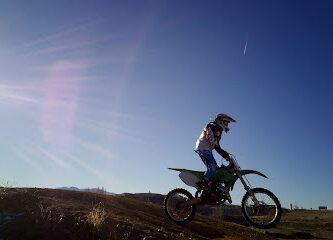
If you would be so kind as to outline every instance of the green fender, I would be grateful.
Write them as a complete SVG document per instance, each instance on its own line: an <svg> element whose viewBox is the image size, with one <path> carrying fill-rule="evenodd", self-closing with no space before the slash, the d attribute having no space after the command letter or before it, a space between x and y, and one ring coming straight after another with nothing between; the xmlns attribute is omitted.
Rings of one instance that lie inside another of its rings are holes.
<svg viewBox="0 0 333 240"><path fill-rule="evenodd" d="M170 168L169 168L167 169L178 171L180 172L185 171L191 172L193 174L201 178L204 177L204 173L206 172L202 171L195 171L187 169Z"/></svg>
<svg viewBox="0 0 333 240"><path fill-rule="evenodd" d="M249 174L256 174L263 177L268 178L266 175L258 171L252 170L241 170L240 172L241 176L243 176ZM232 190L235 183L239 178L238 176L234 174L232 179L229 179L231 180L226 182L226 186L230 187L231 191Z"/></svg>
<svg viewBox="0 0 333 240"><path fill-rule="evenodd" d="M268 178L266 175L258 171L252 170L241 170L240 173L242 176L248 174L256 174L266 178Z"/></svg>

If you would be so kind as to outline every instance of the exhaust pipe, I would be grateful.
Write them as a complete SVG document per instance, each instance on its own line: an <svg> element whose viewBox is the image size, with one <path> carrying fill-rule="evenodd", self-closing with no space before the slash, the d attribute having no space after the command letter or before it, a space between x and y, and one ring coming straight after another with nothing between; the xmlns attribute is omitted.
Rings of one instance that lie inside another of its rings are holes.
<svg viewBox="0 0 333 240"><path fill-rule="evenodd" d="M180 204L180 206L187 206L199 204L203 201L202 200L201 198L194 198L190 200Z"/></svg>

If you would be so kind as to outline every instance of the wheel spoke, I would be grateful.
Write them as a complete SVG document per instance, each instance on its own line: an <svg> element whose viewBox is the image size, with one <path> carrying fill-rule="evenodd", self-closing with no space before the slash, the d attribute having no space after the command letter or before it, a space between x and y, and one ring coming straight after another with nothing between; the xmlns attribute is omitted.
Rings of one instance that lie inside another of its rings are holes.
<svg viewBox="0 0 333 240"><path fill-rule="evenodd" d="M191 205L186 205L182 204L194 197L190 197L185 194L180 192L175 192L168 196L168 198L166 202L166 210L169 217L173 220L177 222L181 222L184 221L190 217L193 211L193 206Z"/></svg>
<svg viewBox="0 0 333 240"><path fill-rule="evenodd" d="M252 193L254 194L259 203L259 206L256 206L252 198L251 198L249 194L245 200L245 212L248 218L256 224L259 225L267 225L271 223L275 220L277 213L278 210L274 200L271 196L264 192L261 192L257 191Z"/></svg>

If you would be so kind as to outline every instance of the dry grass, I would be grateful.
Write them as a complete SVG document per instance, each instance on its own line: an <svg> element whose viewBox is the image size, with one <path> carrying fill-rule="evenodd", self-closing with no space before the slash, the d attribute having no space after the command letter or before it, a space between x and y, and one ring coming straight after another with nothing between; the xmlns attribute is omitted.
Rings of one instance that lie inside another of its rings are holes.
<svg viewBox="0 0 333 240"><path fill-rule="evenodd" d="M277 227L269 230L267 232L279 239L296 239L300 238L305 239L333 239L333 211L331 210L324 211L314 210L298 210L290 213L283 214L280 222Z"/></svg>
<svg viewBox="0 0 333 240"><path fill-rule="evenodd" d="M91 210L87 216L87 223L92 226L96 229L101 229L101 228L107 217L107 214L102 203L100 201L99 203L94 206L93 206Z"/></svg>
<svg viewBox="0 0 333 240"><path fill-rule="evenodd" d="M46 207L41 204L39 204L40 213L39 217L41 221L61 222L64 216L64 213L60 212L60 213L57 212L51 208L47 206Z"/></svg>

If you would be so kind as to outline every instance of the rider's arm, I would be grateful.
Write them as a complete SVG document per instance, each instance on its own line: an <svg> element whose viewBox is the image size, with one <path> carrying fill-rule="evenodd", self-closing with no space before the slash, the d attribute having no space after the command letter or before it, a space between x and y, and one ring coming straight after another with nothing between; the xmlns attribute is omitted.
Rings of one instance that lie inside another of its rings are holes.
<svg viewBox="0 0 333 240"><path fill-rule="evenodd" d="M230 161L229 153L222 149L219 144L216 144L214 149L224 158L228 161Z"/></svg>

